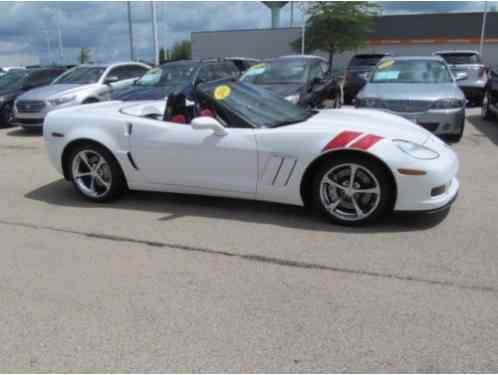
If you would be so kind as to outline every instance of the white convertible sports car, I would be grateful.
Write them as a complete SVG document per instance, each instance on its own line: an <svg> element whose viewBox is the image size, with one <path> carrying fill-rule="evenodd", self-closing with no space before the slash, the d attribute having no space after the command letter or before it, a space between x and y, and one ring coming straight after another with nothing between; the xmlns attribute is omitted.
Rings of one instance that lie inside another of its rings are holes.
<svg viewBox="0 0 498 375"><path fill-rule="evenodd" d="M231 81L219 81L197 86L188 101L183 94L171 94L166 102L110 102L58 110L48 114L44 124L44 135L52 164L84 196L94 201L107 201L118 196L127 189L224 196L310 206L336 223L354 225L370 222L391 211L405 211L430 212L447 209L456 198L459 187L457 178L458 162L456 155L446 144L422 128L400 117L374 110L324 110L320 112L302 109L268 92L246 83Z"/></svg>

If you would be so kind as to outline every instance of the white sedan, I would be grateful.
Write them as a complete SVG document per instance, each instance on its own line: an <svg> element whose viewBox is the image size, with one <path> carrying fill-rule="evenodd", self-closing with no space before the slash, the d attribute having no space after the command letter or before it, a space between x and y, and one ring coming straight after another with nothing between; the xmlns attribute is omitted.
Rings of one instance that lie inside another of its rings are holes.
<svg viewBox="0 0 498 375"><path fill-rule="evenodd" d="M114 199L127 189L210 195L278 202L311 207L333 222L348 225L357 225L371 222L392 211L430 212L447 209L457 196L459 185L457 178L458 160L454 152L443 142L424 129L400 117L378 111L353 109L313 111L302 109L268 92L246 83L230 81L219 81L200 85L189 93L190 101L182 94L171 94L167 101L143 102L109 102L59 110L49 113L44 123L44 135L51 162L67 180L72 181L77 191L90 200L101 202Z"/></svg>

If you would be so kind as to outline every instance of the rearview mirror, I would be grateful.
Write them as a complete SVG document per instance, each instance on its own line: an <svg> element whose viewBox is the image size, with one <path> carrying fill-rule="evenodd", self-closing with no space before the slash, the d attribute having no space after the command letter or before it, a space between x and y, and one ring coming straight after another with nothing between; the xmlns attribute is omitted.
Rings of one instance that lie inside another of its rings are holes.
<svg viewBox="0 0 498 375"><path fill-rule="evenodd" d="M204 116L200 116L202 117L197 117L192 120L191 123L192 128L198 130L204 130L208 129L213 131L217 136L224 136L228 133L222 124L220 124L215 118Z"/></svg>
<svg viewBox="0 0 498 375"><path fill-rule="evenodd" d="M104 84L111 84L116 82L120 80L119 79L117 76L108 76L105 80Z"/></svg>
<svg viewBox="0 0 498 375"><path fill-rule="evenodd" d="M459 81L466 80L468 77L467 73L463 72L458 72L460 73L457 73L455 77L456 81Z"/></svg>

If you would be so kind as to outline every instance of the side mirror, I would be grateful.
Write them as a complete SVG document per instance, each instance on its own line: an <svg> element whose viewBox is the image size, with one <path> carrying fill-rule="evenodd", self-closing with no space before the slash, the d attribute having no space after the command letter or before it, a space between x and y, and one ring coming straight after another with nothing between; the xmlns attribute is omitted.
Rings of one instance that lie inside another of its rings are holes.
<svg viewBox="0 0 498 375"><path fill-rule="evenodd" d="M119 77L115 76L109 76L105 79L104 83L107 84L111 84L116 82L119 81Z"/></svg>
<svg viewBox="0 0 498 375"><path fill-rule="evenodd" d="M223 136L229 133L227 131L215 118L204 116L200 116L202 117L197 117L192 120L191 123L192 128L198 130L204 130L208 129L213 131L217 136Z"/></svg>
<svg viewBox="0 0 498 375"><path fill-rule="evenodd" d="M457 73L455 77L456 81L460 81L465 80L468 78L468 74L464 72L460 72L458 73Z"/></svg>

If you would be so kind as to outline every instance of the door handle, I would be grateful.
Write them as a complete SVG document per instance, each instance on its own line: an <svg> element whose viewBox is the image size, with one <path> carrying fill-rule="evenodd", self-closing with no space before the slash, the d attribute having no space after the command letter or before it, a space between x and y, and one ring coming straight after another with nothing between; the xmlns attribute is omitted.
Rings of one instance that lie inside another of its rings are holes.
<svg viewBox="0 0 498 375"><path fill-rule="evenodd" d="M133 128L133 124L131 123L126 123L125 126L125 136L131 136L132 134Z"/></svg>

